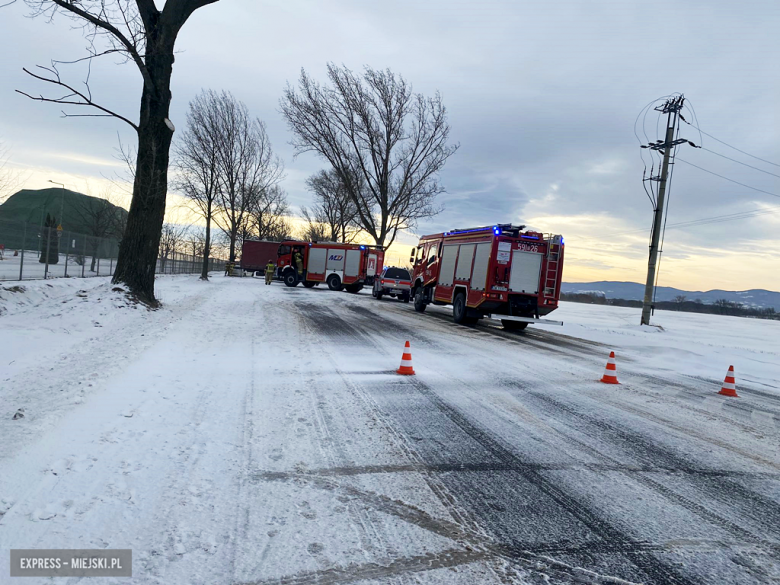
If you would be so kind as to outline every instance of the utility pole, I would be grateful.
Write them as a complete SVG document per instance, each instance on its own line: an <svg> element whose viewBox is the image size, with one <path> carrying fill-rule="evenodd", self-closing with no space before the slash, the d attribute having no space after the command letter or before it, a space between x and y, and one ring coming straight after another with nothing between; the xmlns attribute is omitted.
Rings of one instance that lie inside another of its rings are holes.
<svg viewBox="0 0 780 585"><path fill-rule="evenodd" d="M660 237L667 186L667 182L671 153L677 145L689 141L682 139L675 140L674 135L678 122L679 113L683 106L684 96L680 95L669 99L662 105L654 109L667 115L666 133L664 141L641 146L641 148L649 148L663 153L663 160L660 177L650 177L650 180L659 180L659 187L651 238L647 277L641 319L641 325L649 325L653 300L653 293L655 280Z"/></svg>

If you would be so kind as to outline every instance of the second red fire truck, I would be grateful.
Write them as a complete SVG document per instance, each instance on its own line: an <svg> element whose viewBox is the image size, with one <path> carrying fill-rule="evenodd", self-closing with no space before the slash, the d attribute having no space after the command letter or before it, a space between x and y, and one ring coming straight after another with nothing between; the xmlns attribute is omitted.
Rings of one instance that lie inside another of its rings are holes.
<svg viewBox="0 0 780 585"><path fill-rule="evenodd" d="M326 283L331 290L344 290L355 293L361 290L364 285L372 285L375 275L381 272L384 258L383 248L378 246L324 242L308 242L289 240L279 244L277 273L287 286L294 287L301 281L305 287L312 287L320 283ZM294 256L296 251L301 253L303 260L303 272L299 273L295 264Z"/></svg>
<svg viewBox="0 0 780 585"><path fill-rule="evenodd" d="M415 310L422 313L428 304L452 305L454 322L462 324L471 324L486 316L500 319L505 329L521 330L557 308L560 294L564 249L564 238L559 235L546 235L533 231L523 231L525 227L506 224L445 232L422 237L410 260L414 266L412 292Z"/></svg>

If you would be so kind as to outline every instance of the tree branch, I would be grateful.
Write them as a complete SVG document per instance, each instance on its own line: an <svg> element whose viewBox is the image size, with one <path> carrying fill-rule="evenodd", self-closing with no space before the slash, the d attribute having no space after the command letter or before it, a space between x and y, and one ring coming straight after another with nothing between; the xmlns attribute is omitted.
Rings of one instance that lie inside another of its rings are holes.
<svg viewBox="0 0 780 585"><path fill-rule="evenodd" d="M125 48L138 68L147 86L151 88L156 89L151 77L142 58L138 52L136 46L117 28L109 22L101 19L85 10L81 9L78 5L67 0L50 0L55 4L61 8L74 14L89 22L98 28L102 29L114 36Z"/></svg>
<svg viewBox="0 0 780 585"><path fill-rule="evenodd" d="M61 81L57 71L46 67L38 66L42 69L51 73L56 76L56 79L52 79L35 74L23 67L23 71L34 78L49 83L63 87L69 90L72 93L62 98L45 98L42 96L35 97L20 90L15 91L35 101L49 102L67 105L86 106L93 107L105 113L105 115L114 117L127 123L137 132L139 128L137 125L125 117L110 110L92 101L90 97ZM67 98L73 95L80 97L83 101L68 101Z"/></svg>

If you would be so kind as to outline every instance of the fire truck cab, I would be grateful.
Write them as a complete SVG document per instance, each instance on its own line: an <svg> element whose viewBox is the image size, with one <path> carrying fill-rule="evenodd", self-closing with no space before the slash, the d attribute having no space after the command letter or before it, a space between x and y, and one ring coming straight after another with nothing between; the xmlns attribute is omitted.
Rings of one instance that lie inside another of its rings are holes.
<svg viewBox="0 0 780 585"><path fill-rule="evenodd" d="M344 290L354 293L359 292L365 284L372 285L374 277L382 268L384 253L381 247L368 245L327 242L308 242L289 240L281 242L278 251L278 274L287 286L294 287L301 281L305 287L309 288L325 282L331 290ZM303 271L299 274L295 261L295 252L301 253L303 261Z"/></svg>
<svg viewBox="0 0 780 585"><path fill-rule="evenodd" d="M523 231L525 227L502 224L422 236L409 261L414 265L412 292L416 312L423 312L428 304L452 305L454 322L461 324L474 324L479 318L488 317L500 319L505 329L522 330L531 322L545 322L540 317L556 309L559 301L563 265L564 241L561 235L546 235L533 231Z"/></svg>

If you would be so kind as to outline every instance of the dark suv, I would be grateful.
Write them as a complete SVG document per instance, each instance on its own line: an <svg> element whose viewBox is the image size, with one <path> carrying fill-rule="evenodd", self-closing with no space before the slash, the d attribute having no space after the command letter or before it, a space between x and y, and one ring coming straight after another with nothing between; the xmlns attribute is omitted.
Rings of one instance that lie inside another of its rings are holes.
<svg viewBox="0 0 780 585"><path fill-rule="evenodd" d="M385 267L381 273L375 278L372 291L372 295L379 300L385 295L392 297L396 297L406 303L410 302L411 286L411 275L406 269L393 267Z"/></svg>

